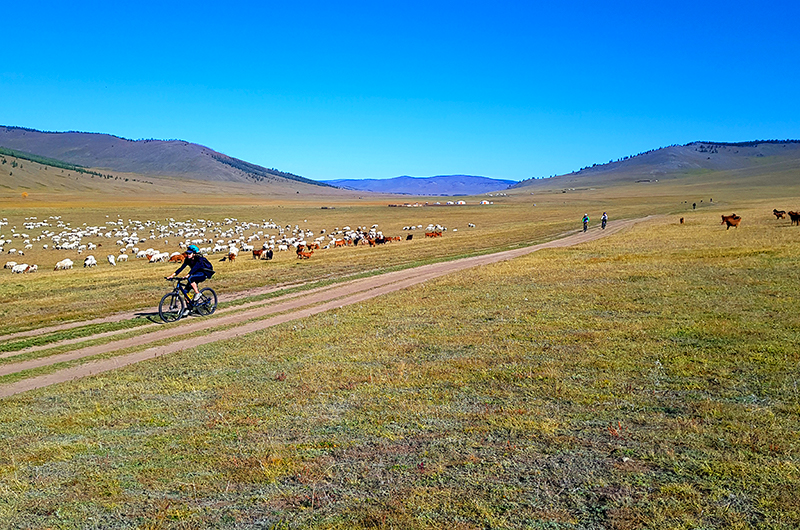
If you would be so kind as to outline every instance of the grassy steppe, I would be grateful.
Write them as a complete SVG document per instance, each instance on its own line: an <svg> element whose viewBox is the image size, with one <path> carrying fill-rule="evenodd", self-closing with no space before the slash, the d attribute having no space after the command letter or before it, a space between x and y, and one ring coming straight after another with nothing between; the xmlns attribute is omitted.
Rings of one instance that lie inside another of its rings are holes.
<svg viewBox="0 0 800 530"><path fill-rule="evenodd" d="M336 228L378 225L385 234L406 236L403 226L437 224L448 227L445 237L427 241L419 229L411 240L375 248L353 248L318 251L309 262L299 262L293 252L277 253L273 262L255 261L245 254L235 263L217 263L222 254L210 257L219 272L209 284L222 294L249 288L346 277L353 274L373 272L544 242L579 227L582 214L589 212L595 226L604 210L609 211L611 219L634 218L653 214L694 215L711 207L728 209L739 202L735 194L707 183L699 188L650 185L615 186L609 189L595 188L565 192L558 190L517 191L506 197L471 197L467 206L434 206L415 208L391 208L386 205L414 199L404 198L366 197L362 200L332 196L303 197L265 201L259 196L194 195L179 204L168 196L140 194L56 202L57 195L45 196L37 203L19 199L0 206L10 225L0 228L0 234L13 241L6 248L22 248L22 238L12 239L11 227L34 236L42 230L26 231L21 227L25 218L35 217L40 221L56 215L73 226L102 226L117 219L129 220L206 219L219 222L228 217L257 223L269 218L281 225L297 225L318 235L323 228L329 233ZM175 270L175 264L151 264L135 259L111 268L104 256L119 253L113 239L87 238L83 241L104 245L81 255L74 251L43 250L41 245L52 241L39 241L23 257L8 254L4 259L39 265L38 273L27 275L11 274L10 270L0 270L0 334L36 328L44 325L103 316L123 310L153 308L169 286L161 279ZM142 249L150 247L163 251L177 251L178 237L154 239L138 245ZM52 271L54 264L66 257L75 261L75 270ZM98 259L98 268L83 269L82 260L90 252ZM494 204L484 206L477 204L481 198L490 198ZM712 190L718 192L713 204L708 203ZM446 198L429 197L422 200L432 203ZM700 204L697 211L691 209L692 201ZM763 203L768 213L773 203Z"/></svg>
<svg viewBox="0 0 800 530"><path fill-rule="evenodd" d="M688 214L688 225L677 225L677 215L645 222L624 234L569 249L556 249L452 275L405 291L237 339L184 352L98 376L4 399L0 418L0 519L9 528L792 528L800 525L798 350L800 321L796 313L800 283L800 229L770 218L766 202L734 209L745 219L736 231L719 226L719 211L703 210ZM550 233L574 223L575 215L553 203ZM332 252L317 263L332 274L350 270ZM404 248L417 260L444 247L426 242ZM283 278L300 277L310 263L280 265ZM374 267L394 263L401 254L371 253Z"/></svg>

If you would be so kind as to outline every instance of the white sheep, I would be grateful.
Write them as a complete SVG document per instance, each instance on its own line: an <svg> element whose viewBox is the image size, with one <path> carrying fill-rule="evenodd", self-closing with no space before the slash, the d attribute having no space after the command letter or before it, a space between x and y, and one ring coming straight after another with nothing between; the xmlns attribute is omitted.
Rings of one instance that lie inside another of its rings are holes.
<svg viewBox="0 0 800 530"><path fill-rule="evenodd" d="M9 269L13 269L13 267L17 265L17 262L13 261L9 261L5 263L4 268Z"/></svg>
<svg viewBox="0 0 800 530"><path fill-rule="evenodd" d="M116 262L115 257L113 254L109 254L107 257L107 259L110 265L112 266L116 266Z"/></svg>
<svg viewBox="0 0 800 530"><path fill-rule="evenodd" d="M84 260L84 268L89 267L97 266L97 262L94 256L92 255L88 255Z"/></svg>
<svg viewBox="0 0 800 530"><path fill-rule="evenodd" d="M73 262L71 259L67 258L65 259L60 261L56 263L54 270L63 270L72 269L73 267Z"/></svg>
<svg viewBox="0 0 800 530"><path fill-rule="evenodd" d="M129 257L127 254L123 253L117 256L117 261L120 262L127 262Z"/></svg>

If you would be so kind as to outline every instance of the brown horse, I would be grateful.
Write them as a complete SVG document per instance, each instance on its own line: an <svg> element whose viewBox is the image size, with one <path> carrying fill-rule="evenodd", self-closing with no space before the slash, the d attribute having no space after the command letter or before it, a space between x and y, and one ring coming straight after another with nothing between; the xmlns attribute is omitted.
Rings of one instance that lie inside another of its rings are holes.
<svg viewBox="0 0 800 530"><path fill-rule="evenodd" d="M738 226L741 220L741 216L737 216L735 213L729 216L722 215L722 220L721 224L726 224L726 230L733 226L738 228Z"/></svg>

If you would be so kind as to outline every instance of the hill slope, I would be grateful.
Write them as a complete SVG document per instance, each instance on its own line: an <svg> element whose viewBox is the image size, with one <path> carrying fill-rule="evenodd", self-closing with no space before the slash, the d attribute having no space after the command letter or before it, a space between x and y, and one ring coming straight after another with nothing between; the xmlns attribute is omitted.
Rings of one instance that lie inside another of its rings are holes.
<svg viewBox="0 0 800 530"><path fill-rule="evenodd" d="M228 156L201 145L179 140L130 140L107 134L75 132L43 132L31 129L0 126L0 146L50 158L81 166L148 176L164 176L214 181L247 183L268 181L289 183L293 181L318 186L328 185L289 173L265 168Z"/></svg>
<svg viewBox="0 0 800 530"><path fill-rule="evenodd" d="M323 181L331 185L348 189L385 193L417 195L474 195L506 189L511 185L516 184L516 181L496 179L478 176L458 175L448 176L420 177L403 176L387 179L344 179Z"/></svg>
<svg viewBox="0 0 800 530"><path fill-rule="evenodd" d="M707 142L696 142L657 149L619 160L584 168L575 172L546 179L523 181L511 187L517 189L531 187L561 187L592 186L692 177L700 175L722 173L729 176L739 175L748 176L800 168L800 140L770 140L735 143Z"/></svg>

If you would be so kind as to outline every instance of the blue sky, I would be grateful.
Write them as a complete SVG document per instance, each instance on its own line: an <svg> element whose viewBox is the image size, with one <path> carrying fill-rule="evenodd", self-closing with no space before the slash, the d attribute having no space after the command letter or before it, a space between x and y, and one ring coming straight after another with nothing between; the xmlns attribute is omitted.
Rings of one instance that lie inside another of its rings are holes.
<svg viewBox="0 0 800 530"><path fill-rule="evenodd" d="M663 146L699 140L728 141L800 138L800 2L503 2L383 2L41 2L32 0L4 6L3 53L0 63L0 124L54 131L73 130L108 133L128 138L184 139L251 162L315 179L374 178L467 174L517 180L558 174Z"/></svg>

